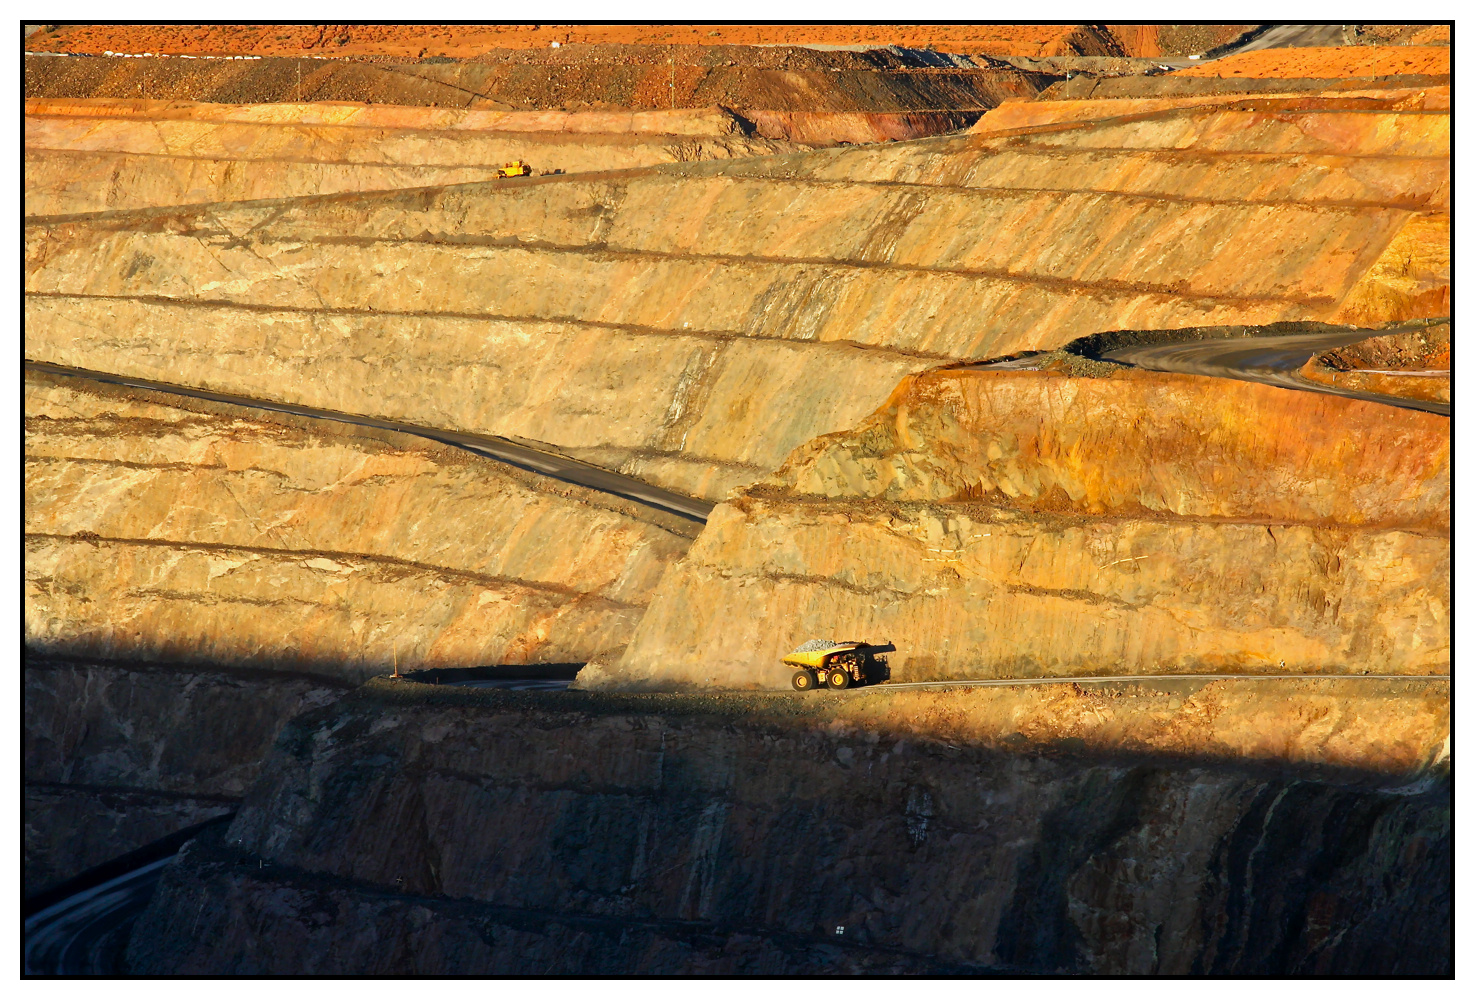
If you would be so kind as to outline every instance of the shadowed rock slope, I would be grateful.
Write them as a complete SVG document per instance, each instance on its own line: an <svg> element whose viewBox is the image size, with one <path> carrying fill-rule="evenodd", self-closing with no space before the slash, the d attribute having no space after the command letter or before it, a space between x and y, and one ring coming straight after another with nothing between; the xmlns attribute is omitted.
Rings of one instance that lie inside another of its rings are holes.
<svg viewBox="0 0 1475 1000"><path fill-rule="evenodd" d="M195 841L171 867L132 939L128 964L134 974L497 974L963 972L1170 974L1448 974L1450 817L1448 781L1436 777L1392 795L1375 784L1317 783L1292 772L1124 757L1022 755L973 746L910 742L878 730L818 729L790 699L680 698L610 701L571 694L536 701L500 694L480 700L380 681L353 698L293 720L229 831Z"/></svg>
<svg viewBox="0 0 1475 1000"><path fill-rule="evenodd" d="M774 469L791 449L819 435L852 427L881 404L902 375L948 361L1058 346L1093 331L1306 319L1368 323L1448 312L1449 119L1444 111L1174 108L1137 119L1084 123L1008 137L975 136L532 182L134 213L27 228L27 357L428 424L539 440L583 459L683 492L716 499Z"/></svg>
<svg viewBox="0 0 1475 1000"><path fill-rule="evenodd" d="M1229 380L1102 367L1093 378L1052 370L943 369L908 378L879 411L852 431L822 437L797 450L775 476L716 508L696 546L667 574L622 661L593 664L580 675L581 685L784 687L791 673L779 658L815 635L895 640L894 679L1176 673L1447 673L1450 664L1449 423L1445 417L1355 400Z"/></svg>
<svg viewBox="0 0 1475 1000"><path fill-rule="evenodd" d="M234 810L255 779L277 733L287 719L340 697L351 685L329 676L198 663L160 663L40 655L28 650L23 666L24 738L23 805L23 893L29 898L85 871L187 827Z"/></svg>

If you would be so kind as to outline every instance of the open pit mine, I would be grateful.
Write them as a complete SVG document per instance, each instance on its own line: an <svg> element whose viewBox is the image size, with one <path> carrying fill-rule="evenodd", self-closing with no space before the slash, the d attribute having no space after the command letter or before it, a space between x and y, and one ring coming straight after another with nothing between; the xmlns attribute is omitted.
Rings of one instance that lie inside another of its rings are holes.
<svg viewBox="0 0 1475 1000"><path fill-rule="evenodd" d="M1449 975L1452 957L1450 31L1443 25L341 25L28 25L24 82L24 894L26 971L42 975L747 975L884 974ZM813 639L887 648L846 690L797 691L785 656Z"/></svg>

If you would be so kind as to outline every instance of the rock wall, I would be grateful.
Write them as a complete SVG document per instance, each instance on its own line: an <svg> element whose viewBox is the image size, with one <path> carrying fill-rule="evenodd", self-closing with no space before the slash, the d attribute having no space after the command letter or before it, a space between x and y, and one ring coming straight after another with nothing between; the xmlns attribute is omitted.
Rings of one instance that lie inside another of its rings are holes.
<svg viewBox="0 0 1475 1000"><path fill-rule="evenodd" d="M241 104L114 98L69 99L26 98L25 115L37 119L64 118L112 118L224 124L228 123L294 126L334 126L372 129L441 132L485 132L716 137L744 135L743 121L732 112L721 108L629 111L512 111L463 108L383 105L349 102L291 102ZM373 155L371 147L357 151L363 156Z"/></svg>
<svg viewBox="0 0 1475 1000"><path fill-rule="evenodd" d="M1177 108L1215 106L1248 109L1273 107L1307 110L1338 107L1349 111L1361 108L1368 111L1411 110L1448 110L1451 98L1451 87L1443 86L1395 89L1380 86L1375 82L1366 82L1362 88L1295 93L1288 90L1292 81L1287 81L1287 92L1257 94L1251 97L1228 86L1227 92L1114 98L1070 99L1064 98L1008 101L984 114L969 130L972 134L1000 134L1015 129L1029 129L1075 122L1098 121L1120 117L1148 115Z"/></svg>
<svg viewBox="0 0 1475 1000"><path fill-rule="evenodd" d="M1089 332L1354 316L1363 324L1435 314L1448 307L1448 116L1444 112L1179 108L1138 119L1091 122L1022 136L942 138L871 148L659 168L608 177L305 199L244 208L124 213L105 219L31 226L27 239L27 357L434 425L529 438L666 487L716 500L762 476L805 440L853 426L883 402L900 377L942 361L1053 347ZM1412 275L1400 275L1412 245L1429 247Z"/></svg>
<svg viewBox="0 0 1475 1000"><path fill-rule="evenodd" d="M1009 98L1030 97L1054 78L987 59L918 57L902 50L843 51L784 46L633 50L617 46L544 47L540 51L500 52L479 59L368 59L267 57L179 59L141 53L79 57L27 55L24 63L26 98L135 98L223 103L340 102L525 111L643 110L722 107L746 111L903 114L918 112L980 112Z"/></svg>
<svg viewBox="0 0 1475 1000"><path fill-rule="evenodd" d="M402 667L577 661L625 644L665 566L684 552L699 526L689 521L416 438L210 403L31 372L26 379L26 641L39 650L76 655L269 666L356 679Z"/></svg>
<svg viewBox="0 0 1475 1000"><path fill-rule="evenodd" d="M779 659L812 636L895 641L894 680L1171 673L1448 673L1450 659L1449 424L1444 417L1343 398L1207 377L1108 369L1108 377L1075 377L1061 372L946 369L908 378L879 412L850 432L824 436L796 451L777 474L716 509L696 546L666 575L622 660L599 661L579 675L582 686L785 687L791 671Z"/></svg>
<svg viewBox="0 0 1475 1000"><path fill-rule="evenodd" d="M638 706L565 696L560 705L503 699L460 704L380 683L358 697L294 720L228 832L192 844L171 868L132 939L128 962L134 974L762 974L871 971L1144 974L1449 974L1450 786L1438 777L1392 792L1364 784L1323 784L1281 771L1135 759L1027 754L899 740L882 732L819 730L783 712L710 698Z"/></svg>
<svg viewBox="0 0 1475 1000"><path fill-rule="evenodd" d="M567 131L550 130L551 121L521 121L517 115L460 111L456 128L437 130L437 120L451 116L431 108L378 108L374 114L354 116L396 121L396 125L375 127L352 119L345 125L312 122L325 116L312 105L265 106L276 114L251 113L263 106L223 106L208 118L197 112L185 118L167 101L140 102L133 117L118 115L120 101L105 102L101 116L87 117L62 102L31 101L25 121L26 215L49 216L177 205L273 199L332 193L429 187L494 179L501 164L522 159L542 174L619 170L664 163L765 155L807 148L746 135L732 114L714 110L679 120L676 113L594 114L595 122L580 122L577 114L558 115ZM491 128L467 128L467 115L480 115ZM685 134L665 135L649 126L684 127ZM308 121L292 122L291 109L302 109Z"/></svg>
<svg viewBox="0 0 1475 1000"><path fill-rule="evenodd" d="M166 668L152 663L49 658L27 654L23 671L24 735L24 892L29 896L180 829L234 810L254 781L276 734L288 718L336 700L348 687L341 681L314 675L232 669L201 663Z"/></svg>
<svg viewBox="0 0 1475 1000"><path fill-rule="evenodd" d="M47 26L26 38L26 50L101 54L105 52L282 55L305 53L332 56L465 57L510 55L509 50L543 50L530 55L546 55L552 42L573 50L617 46L636 58L644 48L653 61L678 52L687 60L693 47L719 47L728 52L738 47L808 45L823 49L900 46L948 53L971 52L1031 56L1106 50L1153 56L1203 51L1236 38L1254 25L935 24L803 24L786 22L763 24L518 24L168 25L71 24ZM1356 25L1349 28L1380 28L1375 37L1385 45L1405 35L1429 33L1427 25Z"/></svg>

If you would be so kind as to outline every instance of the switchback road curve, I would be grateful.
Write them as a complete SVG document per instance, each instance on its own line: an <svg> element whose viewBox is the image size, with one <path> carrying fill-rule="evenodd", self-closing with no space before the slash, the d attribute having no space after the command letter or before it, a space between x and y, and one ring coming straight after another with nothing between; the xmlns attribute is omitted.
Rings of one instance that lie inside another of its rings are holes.
<svg viewBox="0 0 1475 1000"><path fill-rule="evenodd" d="M1101 352L1100 358L1145 369L1239 379L1294 389L1339 395L1449 416L1452 410L1451 404L1398 397L1346 389L1309 380L1299 375L1299 369L1317 354L1366 339L1370 336L1398 332L1394 330L1361 330L1349 332L1307 333L1205 340L1192 340L1124 346Z"/></svg>
<svg viewBox="0 0 1475 1000"><path fill-rule="evenodd" d="M171 856L151 862L92 888L77 893L25 920L23 958L25 976L109 976L118 974L122 955L134 922L146 907Z"/></svg>

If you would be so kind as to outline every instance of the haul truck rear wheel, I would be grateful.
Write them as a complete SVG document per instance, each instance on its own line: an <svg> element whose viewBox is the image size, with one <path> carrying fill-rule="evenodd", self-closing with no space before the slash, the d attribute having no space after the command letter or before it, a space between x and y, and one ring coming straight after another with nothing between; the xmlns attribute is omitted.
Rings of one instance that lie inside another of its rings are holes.
<svg viewBox="0 0 1475 1000"><path fill-rule="evenodd" d="M797 691L805 691L812 690L816 685L816 679L814 674L807 670L799 670L794 673L792 679L792 686Z"/></svg>

